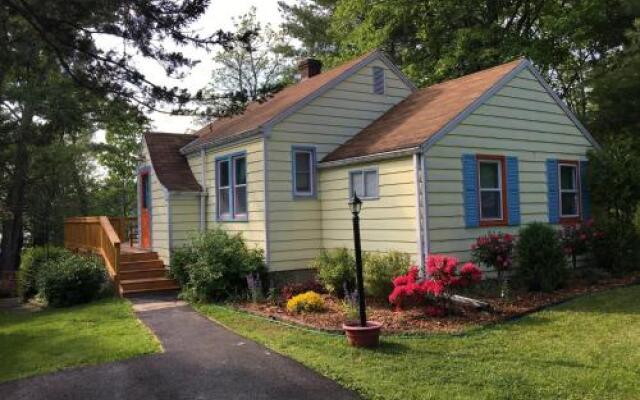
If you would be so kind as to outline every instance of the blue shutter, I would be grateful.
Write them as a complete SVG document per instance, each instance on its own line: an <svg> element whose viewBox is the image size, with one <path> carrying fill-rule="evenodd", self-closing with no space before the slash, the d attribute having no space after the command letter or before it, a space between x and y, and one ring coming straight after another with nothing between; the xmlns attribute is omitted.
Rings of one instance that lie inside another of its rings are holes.
<svg viewBox="0 0 640 400"><path fill-rule="evenodd" d="M517 157L506 157L506 179L507 187L506 186L507 195L508 225L520 225L521 221L520 208L519 183L519 174L518 161Z"/></svg>
<svg viewBox="0 0 640 400"><path fill-rule="evenodd" d="M375 66L372 68L373 76L373 92L380 95L384 94L385 84L384 69L380 67Z"/></svg>
<svg viewBox="0 0 640 400"><path fill-rule="evenodd" d="M479 226L478 192L477 183L477 165L476 156L472 154L463 154L462 159L463 189L465 217L465 224L467 228L475 227Z"/></svg>
<svg viewBox="0 0 640 400"><path fill-rule="evenodd" d="M591 212L590 197L588 183L588 161L580 161L581 189L581 195L582 217L585 222L591 218Z"/></svg>
<svg viewBox="0 0 640 400"><path fill-rule="evenodd" d="M555 224L559 223L559 194L558 171L558 160L554 159L547 159L546 162L547 187L548 203L548 209L549 223Z"/></svg>

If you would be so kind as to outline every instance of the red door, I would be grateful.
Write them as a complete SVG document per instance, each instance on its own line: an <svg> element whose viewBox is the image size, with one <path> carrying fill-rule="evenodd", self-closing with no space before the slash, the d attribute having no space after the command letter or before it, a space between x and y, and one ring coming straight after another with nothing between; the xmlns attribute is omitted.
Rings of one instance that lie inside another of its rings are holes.
<svg viewBox="0 0 640 400"><path fill-rule="evenodd" d="M151 246L150 235L150 185L148 172L140 174L141 190L140 196L141 202L141 213L140 220L141 224L140 229L140 245L144 248L148 248Z"/></svg>

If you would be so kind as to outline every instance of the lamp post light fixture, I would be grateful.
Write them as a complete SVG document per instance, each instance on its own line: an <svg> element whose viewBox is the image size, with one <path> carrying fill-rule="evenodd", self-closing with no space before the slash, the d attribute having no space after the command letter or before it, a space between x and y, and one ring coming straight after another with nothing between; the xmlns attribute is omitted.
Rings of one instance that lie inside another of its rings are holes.
<svg viewBox="0 0 640 400"><path fill-rule="evenodd" d="M359 225L359 216L362 206L362 202L354 191L353 195L348 203L352 214L355 253L356 271L356 279L359 304L360 327L367 327L366 309L363 279L363 273L361 251L360 226Z"/></svg>

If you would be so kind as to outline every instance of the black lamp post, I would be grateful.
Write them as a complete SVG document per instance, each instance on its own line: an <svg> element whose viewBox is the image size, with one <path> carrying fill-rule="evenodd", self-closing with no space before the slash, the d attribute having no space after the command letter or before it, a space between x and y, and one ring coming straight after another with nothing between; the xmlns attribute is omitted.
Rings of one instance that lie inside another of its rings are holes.
<svg viewBox="0 0 640 400"><path fill-rule="evenodd" d="M353 195L348 204L352 213L354 240L357 288L359 303L360 326L365 327L367 326L366 310L363 280L363 273L361 251L360 229L359 224L359 213L362 206L362 202L354 191Z"/></svg>

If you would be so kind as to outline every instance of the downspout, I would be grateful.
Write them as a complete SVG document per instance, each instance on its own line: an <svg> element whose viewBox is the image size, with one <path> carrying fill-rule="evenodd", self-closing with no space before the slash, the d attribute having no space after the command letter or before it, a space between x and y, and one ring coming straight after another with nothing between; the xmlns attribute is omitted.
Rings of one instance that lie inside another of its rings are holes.
<svg viewBox="0 0 640 400"><path fill-rule="evenodd" d="M203 147L201 150L201 180L202 190L200 194L200 232L206 230L206 200L207 196L206 173L206 152Z"/></svg>
<svg viewBox="0 0 640 400"><path fill-rule="evenodd" d="M422 198L423 202L423 232L424 254L424 258L428 257L430 253L429 225L429 212L428 189L428 173L426 157L426 152L421 152L422 170L422 180L423 184L422 186L423 194Z"/></svg>
<svg viewBox="0 0 640 400"><path fill-rule="evenodd" d="M263 137L263 159L264 163L263 168L263 180L264 188L263 186L264 194L263 193L264 201L264 205L265 243L264 247L265 261L267 268L269 268L270 260L270 252L269 229L269 184L268 186L269 177L268 148L267 143L270 132L270 129L267 129Z"/></svg>
<svg viewBox="0 0 640 400"><path fill-rule="evenodd" d="M420 274L420 276L425 276L425 249L423 237L423 226L422 219L424 215L422 208L423 203L421 200L422 194L421 175L420 171L422 165L420 153L414 153L413 157L415 176L414 175L416 194L416 238L418 259Z"/></svg>
<svg viewBox="0 0 640 400"><path fill-rule="evenodd" d="M165 189L165 199L167 206L167 217L168 239L168 248L169 262L171 262L171 256L173 245L172 223L172 219L171 196L171 192Z"/></svg>
<svg viewBox="0 0 640 400"><path fill-rule="evenodd" d="M141 203L142 205L141 196L141 186L140 171L141 167L139 166L136 172L136 176L137 210L137 246L141 248L142 246L141 223Z"/></svg>

